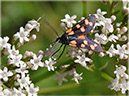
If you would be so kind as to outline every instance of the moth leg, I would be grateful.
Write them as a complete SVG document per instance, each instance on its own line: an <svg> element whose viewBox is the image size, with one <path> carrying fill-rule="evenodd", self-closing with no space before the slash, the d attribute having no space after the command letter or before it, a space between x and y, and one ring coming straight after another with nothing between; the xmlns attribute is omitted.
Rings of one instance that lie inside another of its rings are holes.
<svg viewBox="0 0 129 96"><path fill-rule="evenodd" d="M51 57L55 55L61 48L63 45L64 44L62 44L57 51L54 52L51 56Z"/></svg>
<svg viewBox="0 0 129 96"><path fill-rule="evenodd" d="M62 52L58 58L57 60L59 60L60 56L61 57L65 50L66 46L65 44Z"/></svg>

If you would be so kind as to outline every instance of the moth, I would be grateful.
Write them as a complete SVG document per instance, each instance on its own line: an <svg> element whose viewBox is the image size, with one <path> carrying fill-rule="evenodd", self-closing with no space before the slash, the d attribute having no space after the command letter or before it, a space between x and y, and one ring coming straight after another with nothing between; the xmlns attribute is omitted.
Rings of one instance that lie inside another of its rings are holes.
<svg viewBox="0 0 129 96"><path fill-rule="evenodd" d="M62 43L58 50L54 52L52 56L58 52L62 47L64 45L63 51L62 52L58 58L60 58L64 51L66 47L66 45L73 46L71 47L83 48L87 48L87 49L99 52L102 52L103 51L100 45L94 41L90 38L86 36L87 34L88 33L92 30L95 24L96 19L95 15L91 15L82 20L78 23L72 27L70 28L60 37L59 36L57 33L56 31L56 33L58 37L56 40L56 43L52 46L54 46L58 43Z"/></svg>

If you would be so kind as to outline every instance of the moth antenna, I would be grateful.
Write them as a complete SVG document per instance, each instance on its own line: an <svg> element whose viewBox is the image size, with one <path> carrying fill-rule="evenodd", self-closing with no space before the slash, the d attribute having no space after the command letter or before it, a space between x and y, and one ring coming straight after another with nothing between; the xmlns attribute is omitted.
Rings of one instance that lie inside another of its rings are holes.
<svg viewBox="0 0 129 96"><path fill-rule="evenodd" d="M50 27L51 27L51 29L55 32L58 37L59 37L59 36L57 32L51 24L46 20L45 16L43 16L43 19L46 24Z"/></svg>

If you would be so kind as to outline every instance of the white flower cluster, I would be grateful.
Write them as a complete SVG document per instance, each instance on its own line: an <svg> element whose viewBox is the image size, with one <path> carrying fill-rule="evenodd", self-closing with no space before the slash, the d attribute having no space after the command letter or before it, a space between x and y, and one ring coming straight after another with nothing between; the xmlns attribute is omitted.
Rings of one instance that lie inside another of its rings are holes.
<svg viewBox="0 0 129 96"><path fill-rule="evenodd" d="M8 44L9 38L10 37L3 37L5 38L0 37L0 51L2 51L2 55L7 55L8 62L7 63L6 67L3 67L0 71L0 96L27 96L25 95L32 96L37 96L37 92L39 91L39 88L34 86L33 82L30 79L29 72L30 68L32 70L38 70L39 67L47 67L48 71L54 71L57 67L53 64L56 64L56 60L55 56L51 56L53 54L54 50L53 46L52 46L43 53L41 50L36 54L32 52L28 51L25 52L24 55L20 54L19 50L17 49L26 43L36 39L36 35L34 34L30 35L30 32L34 29L38 30L39 32L40 23L38 23L38 21L32 20L26 24L25 28L21 27L20 26L20 31L15 34L13 39L12 46L9 42ZM92 28L96 31L90 31L93 33L95 37L94 41L95 41L101 45L104 51L99 54L100 57L107 55L110 57L116 56L117 57L119 56L120 59L126 59L128 58L129 50L129 42L127 42L127 29L126 25L121 26L123 22L116 23L115 25L114 21L117 19L115 15L113 15L109 18L104 17L104 15L108 13L104 11L101 11L101 9L97 9L97 14L95 14L96 18L96 22L94 28ZM92 55L94 52L91 50L80 48L80 49L73 47L68 47L68 52L65 56L70 57L75 60L74 61L75 64L63 65L59 68L62 69L67 69L61 74L56 71L56 75L55 80L58 80L58 85L62 85L63 80L65 82L69 81L66 78L67 75L72 76L74 77L70 80L74 80L78 85L80 80L84 79L81 77L83 73L78 74L76 70L78 64L88 69L92 70L90 66L89 68L89 63L93 65L93 60L91 59ZM127 90L129 90L129 81L126 79L129 79L128 75L125 73L126 69L127 68L121 65L120 67L117 67L116 71L113 72L116 74L116 79L113 80L111 85L109 86L113 91L113 89L117 91L122 91L123 94ZM70 17L67 13L64 19L60 20L64 23L61 23L61 27L65 30L73 26L73 24L77 23L78 21L73 20L78 16L74 15ZM123 0L123 9L128 13L127 1ZM12 83L13 81L13 85L9 87L5 85L11 81ZM50 56L47 60L42 61L46 56ZM101 30L97 30L97 27L98 28L102 29L100 33L94 33ZM117 43L119 42L123 42L121 44ZM84 19L82 16L81 20ZM66 23L67 27L66 28L65 24ZM109 46L104 46L107 45Z"/></svg>
<svg viewBox="0 0 129 96"><path fill-rule="evenodd" d="M124 9L127 14L129 13L129 8L128 3L129 1L127 0L122 0L123 2L123 11ZM128 6L128 7L127 8L127 6Z"/></svg>
<svg viewBox="0 0 129 96"><path fill-rule="evenodd" d="M18 47L19 47L24 44L32 40L34 40L36 39L36 35L34 33L31 37L30 34L30 33L33 29L37 29L35 30L39 31L40 23L39 25L38 21L32 20L26 24L25 28L21 27L20 28L20 32L18 32L15 34L14 35L14 39L13 43L16 45L10 45L12 44L8 43L9 39L7 36L2 39L2 37L0 37L0 49L3 53L3 55L7 55L8 60L7 67L3 67L3 71L1 68L0 71L0 96L27 96L25 95L32 96L37 96L37 91L38 93L39 89L37 86L35 89L34 85L30 79L29 74L29 69L33 70L37 70L39 66L40 67L47 67L48 69L48 71L54 71L56 67L52 66L56 63L55 60L56 59L49 58L49 60L44 60L46 61L42 62L43 58L43 51L40 50L37 54L33 53L34 52L27 51L23 54L25 55L20 54ZM10 82L10 80L15 84L10 87L6 87L8 86L4 85L4 82ZM18 42L15 41L19 40L18 41ZM2 87L3 85L4 87L4 88Z"/></svg>
<svg viewBox="0 0 129 96"><path fill-rule="evenodd" d="M103 52L100 52L99 55L101 57L108 55L110 56L108 57L112 57L114 56L119 59L128 59L129 49L129 42L127 42L127 29L126 25L122 24L122 22L119 23L113 22L117 19L115 15L113 15L109 18L106 18L104 15L108 13L105 11L101 11L101 9L98 9L97 12L97 14L95 14L96 18L96 22L94 27L94 31L92 30L91 32L96 35L94 35L95 37L94 41L98 43L102 46L103 50ZM92 59L90 58L93 53L93 51L86 49L79 48L73 47L68 47L68 53L65 55L68 57L72 57L70 58L74 59L74 63L79 64L80 64L84 67L88 69L91 69L89 68L87 63L93 63ZM65 19L60 20L64 22L65 23L61 23L61 25L62 29L67 30L68 28L73 26L74 23L75 25L75 20L74 19L78 16L74 15L70 17L67 13L65 16ZM65 73L60 74L57 72L56 71L57 77L56 75L56 80L59 80L59 85L63 84L62 83L62 81L69 81L65 78L64 78L69 71L70 70L67 70L63 72ZM127 4L127 0L123 0L123 6L124 8ZM78 82L76 78L77 74L76 74L72 80L75 80L78 84ZM63 65L62 69L63 68L66 68L70 66L71 65ZM96 32L100 32L101 33L94 33ZM76 69L77 68L74 68L74 72ZM85 19L83 18L83 16L81 20ZM82 78L78 79L79 80L83 79ZM122 42L120 45L119 42ZM81 21L79 20L80 21L76 21L77 22ZM82 75L81 73L80 76ZM101 32L100 31L101 28ZM65 26L66 25L68 26Z"/></svg>
<svg viewBox="0 0 129 96"><path fill-rule="evenodd" d="M115 56L116 55L114 54L119 55L120 59L128 59L129 50L127 46L127 45L129 42L128 43L121 46L118 44L116 45L117 49L114 48L114 44L112 44L108 50L108 51L105 52L110 55L108 56L111 57Z"/></svg>
<svg viewBox="0 0 129 96"><path fill-rule="evenodd" d="M36 39L36 35L34 33L31 37L31 39L29 39L30 37L30 33L33 29L37 29L35 30L39 31L40 24L36 21L34 20L29 21L26 25L25 28L21 27L20 26L20 31L15 34L14 35L14 40L17 41L15 40L19 39L19 44L22 45L23 45L25 41L28 42L31 40L35 40ZM40 18L39 17L39 19L40 19Z"/></svg>
<svg viewBox="0 0 129 96"><path fill-rule="evenodd" d="M29 35L31 31L32 30L36 28L38 32L39 30L40 24L36 21L34 20L30 20L26 25L25 29L22 27L20 27L20 32L18 32L15 34L14 35L14 40L15 46L8 43L9 39L7 36L2 39L2 37L0 37L0 50L5 52L2 53L5 55L7 55L8 61L7 66L9 67L4 67L2 71L2 69L0 69L0 82L14 82L14 85L10 86L12 87L7 87L5 83L5 86L4 83L0 83L0 88L1 90L0 95L3 96L26 96L27 93L28 95L29 96L37 96L37 91L38 93L39 89L38 87L34 88L34 85L30 79L28 72L30 72L26 69L28 69L29 65L28 63L24 61L25 57L25 55L23 58L22 54L19 54L19 50L17 50L15 45L20 45L23 45L24 43L24 41L29 42L30 40L30 35ZM40 56L36 58L36 54L31 54L31 55L34 59L35 60L30 60L30 64L31 63L33 64L32 69L37 69L38 67L39 66L43 67L43 63L40 62L41 58L41 56ZM31 41L33 38L33 40L37 39L35 37L35 35L34 33L31 37ZM16 44L16 40L18 40L18 43ZM2 87L3 85L4 87L4 88ZM12 46L12 49L11 47Z"/></svg>
<svg viewBox="0 0 129 96"><path fill-rule="evenodd" d="M96 16L97 23L96 21L96 27L99 26L103 26L102 30L102 34L99 35L97 32L95 35L95 40L93 41L99 42L97 43L105 45L109 42L113 42L117 44L116 47L117 49L114 48L114 44L111 44L111 45L107 51L106 52L104 56L103 54L104 57L106 54L109 54L109 57L112 57L116 55L119 55L120 59L127 59L128 57L129 51L127 47L127 44L123 44L122 47L116 42L119 41L123 41L123 42L127 40L127 36L123 34L126 34L127 32L127 27L124 26L122 29L118 28L116 28L118 34L116 35L112 34L115 33L112 22L116 20L116 18L113 14L113 16L110 17L112 18L106 18L102 15L104 15L108 13L104 11L103 13L100 8L99 10L98 8ZM115 24L118 25L115 27L120 27L120 26L122 23L117 24L119 23ZM111 35L108 35L109 34Z"/></svg>
<svg viewBox="0 0 129 96"><path fill-rule="evenodd" d="M79 80L80 80L84 79L80 76L84 73L78 74L74 68L72 70L65 72L61 74L60 73L56 71L56 77L53 78L56 80L58 80L58 83L60 87L62 85L62 81L63 81L67 82L68 81L65 77L67 74L72 75L75 77L70 80L74 80L78 85L79 83L78 79Z"/></svg>
<svg viewBox="0 0 129 96"><path fill-rule="evenodd" d="M126 67L122 65L120 67L116 66L116 71L115 69L114 74L116 74L116 78L113 80L111 80L111 82L112 84L108 86L111 90L120 91L124 94L128 89L129 92L129 75L125 73L126 69Z"/></svg>

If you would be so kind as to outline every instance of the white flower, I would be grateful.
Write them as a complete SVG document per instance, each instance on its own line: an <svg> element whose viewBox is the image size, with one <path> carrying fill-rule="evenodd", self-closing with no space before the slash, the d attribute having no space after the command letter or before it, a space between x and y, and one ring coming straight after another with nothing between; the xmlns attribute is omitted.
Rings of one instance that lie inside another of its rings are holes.
<svg viewBox="0 0 129 96"><path fill-rule="evenodd" d="M122 65L120 67L116 66L116 70L114 72L116 75L116 77L114 81L112 80L111 82L113 83L107 87L111 88L112 91L114 89L116 91L121 91L123 95L128 89L129 91L129 80L128 82L129 76L124 72L126 71L126 67Z"/></svg>
<svg viewBox="0 0 129 96"><path fill-rule="evenodd" d="M78 51L76 47L68 47L69 52L65 55L68 57L71 56L72 59L76 57L77 56L79 55L77 53Z"/></svg>
<svg viewBox="0 0 129 96"><path fill-rule="evenodd" d="M100 7L98 10L97 8L97 20L99 18L103 19L104 17L102 16L108 13L105 11L101 11Z"/></svg>
<svg viewBox="0 0 129 96"><path fill-rule="evenodd" d="M108 37L108 41L112 41L111 42L113 41L116 42L117 39L118 41L118 37L113 34Z"/></svg>
<svg viewBox="0 0 129 96"><path fill-rule="evenodd" d="M127 45L126 47L126 45L122 45L122 47L118 44L116 45L118 52L117 53L120 57L120 59L123 59L124 57L124 55L129 54L128 50L126 50Z"/></svg>
<svg viewBox="0 0 129 96"><path fill-rule="evenodd" d="M120 39L120 41L126 41L128 39L126 35L123 35Z"/></svg>
<svg viewBox="0 0 129 96"><path fill-rule="evenodd" d="M0 96L4 96L3 90L3 86L2 88L0 84ZM0 83L1 83L1 82L0 81Z"/></svg>
<svg viewBox="0 0 129 96"><path fill-rule="evenodd" d="M41 50L39 50L37 54L39 57L39 55L43 55L44 52Z"/></svg>
<svg viewBox="0 0 129 96"><path fill-rule="evenodd" d="M34 88L34 84L32 83L31 82L30 87L28 84L25 88L28 94L28 96L38 96L37 93L39 91L39 87Z"/></svg>
<svg viewBox="0 0 129 96"><path fill-rule="evenodd" d="M80 76L84 73L79 74L75 71L77 70L74 70L74 78L70 79L73 80L78 84L79 84L79 81L77 80L81 80L84 79Z"/></svg>
<svg viewBox="0 0 129 96"><path fill-rule="evenodd" d="M32 66L31 70L32 69L33 70L37 70L39 66L42 67L45 65L43 64L45 63L41 62L41 60L43 56L41 55L38 56L38 58L36 54L33 54L33 59L32 59L28 62L26 63L30 66Z"/></svg>
<svg viewBox="0 0 129 96"><path fill-rule="evenodd" d="M2 50L4 48L10 49L11 45L8 43L7 43L9 39L10 38L6 36L6 37L3 38L3 40L0 36L0 50Z"/></svg>
<svg viewBox="0 0 129 96"><path fill-rule="evenodd" d="M2 96L12 96L12 94L10 90L8 89L4 89L3 91L4 95Z"/></svg>
<svg viewBox="0 0 129 96"><path fill-rule="evenodd" d="M20 54L16 56L12 55L11 54L11 59L10 57L8 61L10 65L11 64L12 64L18 67L19 67L19 64L24 61L21 61L22 57L22 55Z"/></svg>
<svg viewBox="0 0 129 96"><path fill-rule="evenodd" d="M51 59L53 58L49 58L49 62L48 60L45 60L45 67L47 67L49 72L50 70L54 71L56 67L54 66L53 65L57 62L53 62L55 61Z"/></svg>
<svg viewBox="0 0 129 96"><path fill-rule="evenodd" d="M129 7L124 6L123 9L128 15L129 12Z"/></svg>
<svg viewBox="0 0 129 96"><path fill-rule="evenodd" d="M17 40L19 37L19 42L22 44L24 44L24 40L28 42L29 40L28 35L29 37L29 32L24 30L24 28L22 27L20 27L20 32L18 32L15 34L14 35L15 40Z"/></svg>
<svg viewBox="0 0 129 96"><path fill-rule="evenodd" d="M129 80L127 83L125 79L121 79L120 85L121 87L121 91L123 95L126 91L127 90L129 90L128 87L129 89Z"/></svg>
<svg viewBox="0 0 129 96"><path fill-rule="evenodd" d="M71 17L67 14L65 15L65 19L61 19L62 22L66 22L67 23L67 27L72 27L74 25L71 25L76 23L76 21L74 19L78 16L74 15Z"/></svg>
<svg viewBox="0 0 129 96"><path fill-rule="evenodd" d="M97 23L96 21L95 26L99 26L103 25L104 26L105 25L104 21L107 19L102 15L104 15L108 13L105 11L101 12L101 9L97 9L97 14L95 14L96 18Z"/></svg>
<svg viewBox="0 0 129 96"><path fill-rule="evenodd" d="M113 72L115 73L117 78L120 78L117 76L121 75L119 76L124 77L124 74L126 70L126 67L121 65L120 67L116 66L116 70Z"/></svg>
<svg viewBox="0 0 129 96"><path fill-rule="evenodd" d="M12 49L8 50L9 55L8 58L13 58L13 56L17 56L19 54L19 50L16 50L14 45L13 44Z"/></svg>
<svg viewBox="0 0 129 96"><path fill-rule="evenodd" d="M58 80L58 85L61 86L62 85L62 81L68 82L66 81L69 81L65 78L64 78L67 74L68 73L64 73L60 74L60 73L56 71L56 77L53 78L56 80Z"/></svg>
<svg viewBox="0 0 129 96"><path fill-rule="evenodd" d="M24 58L31 57L33 57L34 53L29 51L26 51L24 55Z"/></svg>
<svg viewBox="0 0 129 96"><path fill-rule="evenodd" d="M39 32L40 22L39 24L36 20L32 20L28 22L31 26L31 31L34 27L37 31L38 32Z"/></svg>
<svg viewBox="0 0 129 96"><path fill-rule="evenodd" d="M28 70L26 70L27 67L25 62L21 62L20 64L20 68L15 69L15 70L17 73L21 73L21 75L25 75L23 74L28 73Z"/></svg>
<svg viewBox="0 0 129 96"><path fill-rule="evenodd" d="M127 30L127 27L124 26L120 31L120 34L125 34L123 33L127 32L128 28Z"/></svg>
<svg viewBox="0 0 129 96"><path fill-rule="evenodd" d="M95 41L99 43L100 44L106 44L108 41L107 36L103 34L100 34L100 36L97 32L95 35Z"/></svg>
<svg viewBox="0 0 129 96"><path fill-rule="evenodd" d="M19 89L13 88L12 95L13 96L26 96L22 91L19 87Z"/></svg>
<svg viewBox="0 0 129 96"><path fill-rule="evenodd" d="M112 91L114 89L116 91L120 91L120 86L118 77L117 79L116 77L113 81L111 78L111 84L107 87L110 88Z"/></svg>
<svg viewBox="0 0 129 96"><path fill-rule="evenodd" d="M128 0L122 0L123 2L123 7L126 7L128 2L129 2Z"/></svg>
<svg viewBox="0 0 129 96"><path fill-rule="evenodd" d="M83 56L77 56L77 60L74 60L75 63L78 63L85 67L86 65L86 61L90 61L92 59L85 57L85 54L81 55Z"/></svg>
<svg viewBox="0 0 129 96"><path fill-rule="evenodd" d="M14 74L10 71L8 71L7 67L4 67L3 72L0 68L0 79L3 79L4 81L8 81L8 77L12 76Z"/></svg>
<svg viewBox="0 0 129 96"><path fill-rule="evenodd" d="M34 33L31 37L30 41L32 41L36 39L36 35Z"/></svg>
<svg viewBox="0 0 129 96"><path fill-rule="evenodd" d="M99 55L100 57L104 57L106 55L102 52L100 52Z"/></svg>
<svg viewBox="0 0 129 96"><path fill-rule="evenodd" d="M18 83L17 81L16 85L20 85L20 87L22 90L24 86L25 87L31 83L29 75L28 74L25 78L25 74L21 76L23 77L21 79L17 79Z"/></svg>
<svg viewBox="0 0 129 96"><path fill-rule="evenodd" d="M116 16L114 15L112 15L111 18L112 21L115 21L116 20Z"/></svg>
<svg viewBox="0 0 129 96"><path fill-rule="evenodd" d="M103 26L102 31L102 32L108 34L106 33L110 33L108 32L112 33L114 29L112 23L111 25L112 22L110 18L106 18L102 15L104 15L108 13L104 11L105 12L101 12L101 9L98 9L97 12L97 14L95 14L96 18L96 22L97 21L95 25L96 26L101 26L102 25Z"/></svg>
<svg viewBox="0 0 129 96"><path fill-rule="evenodd" d="M67 28L65 24L66 23L61 23L60 25L63 30L67 30Z"/></svg>
<svg viewBox="0 0 129 96"><path fill-rule="evenodd" d="M108 51L105 52L110 55L108 56L110 57L115 56L115 55L118 51L114 48L114 44L112 44L108 50Z"/></svg>
<svg viewBox="0 0 129 96"><path fill-rule="evenodd" d="M112 33L114 29L112 24L111 23L111 19L110 18L106 18L104 22L104 24L102 29L103 33L110 33L108 32Z"/></svg>

